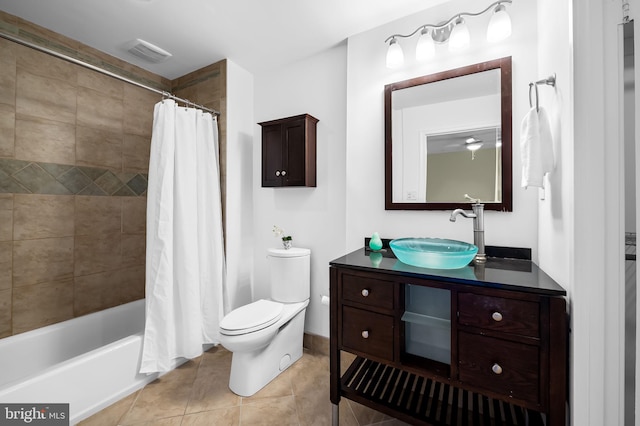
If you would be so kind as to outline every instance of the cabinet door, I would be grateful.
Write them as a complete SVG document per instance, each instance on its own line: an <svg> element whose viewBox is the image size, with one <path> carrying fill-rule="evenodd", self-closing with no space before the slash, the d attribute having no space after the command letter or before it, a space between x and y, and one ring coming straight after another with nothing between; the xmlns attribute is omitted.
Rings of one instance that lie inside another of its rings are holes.
<svg viewBox="0 0 640 426"><path fill-rule="evenodd" d="M283 137L284 141L283 152L283 186L305 186L306 158L305 120L296 120L283 125Z"/></svg>
<svg viewBox="0 0 640 426"><path fill-rule="evenodd" d="M280 124L264 126L262 130L262 187L275 187L282 186L282 179L281 175L283 166L282 127Z"/></svg>

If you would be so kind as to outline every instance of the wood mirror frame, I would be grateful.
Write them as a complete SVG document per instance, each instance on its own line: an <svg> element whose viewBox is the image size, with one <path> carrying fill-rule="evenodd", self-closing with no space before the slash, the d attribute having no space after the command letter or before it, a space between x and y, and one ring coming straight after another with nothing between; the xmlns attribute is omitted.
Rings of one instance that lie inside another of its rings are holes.
<svg viewBox="0 0 640 426"><path fill-rule="evenodd" d="M450 210L458 208L469 208L469 202L393 202L392 157L392 95L394 91L477 73L494 69L500 69L500 105L502 148L501 157L502 177L500 202L485 202L485 210L512 211L512 70L511 57L498 59L432 74L389 84L385 86L384 95L385 119L385 210Z"/></svg>

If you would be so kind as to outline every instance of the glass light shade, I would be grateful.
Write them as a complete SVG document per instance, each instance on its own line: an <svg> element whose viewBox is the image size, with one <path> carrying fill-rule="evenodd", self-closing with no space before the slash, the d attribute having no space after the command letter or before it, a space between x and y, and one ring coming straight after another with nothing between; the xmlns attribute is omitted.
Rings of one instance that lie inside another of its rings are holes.
<svg viewBox="0 0 640 426"><path fill-rule="evenodd" d="M421 62L423 62L433 58L435 55L435 44L432 37L430 33L425 29L421 34L416 45L416 59Z"/></svg>
<svg viewBox="0 0 640 426"><path fill-rule="evenodd" d="M387 68L397 68L403 65L404 61L404 57L402 49L395 39L392 39L389 46L386 57L386 64Z"/></svg>
<svg viewBox="0 0 640 426"><path fill-rule="evenodd" d="M469 47L470 43L470 34L467 26L463 18L458 18L454 27L451 33L449 41L449 49L451 52L455 52L463 50Z"/></svg>
<svg viewBox="0 0 640 426"><path fill-rule="evenodd" d="M498 5L495 10L490 20L487 30L487 40L490 42L497 42L508 38L512 32L511 20L509 14L507 13L504 5Z"/></svg>
<svg viewBox="0 0 640 426"><path fill-rule="evenodd" d="M471 151L476 151L482 147L484 143L480 142L474 142L466 145L466 148Z"/></svg>

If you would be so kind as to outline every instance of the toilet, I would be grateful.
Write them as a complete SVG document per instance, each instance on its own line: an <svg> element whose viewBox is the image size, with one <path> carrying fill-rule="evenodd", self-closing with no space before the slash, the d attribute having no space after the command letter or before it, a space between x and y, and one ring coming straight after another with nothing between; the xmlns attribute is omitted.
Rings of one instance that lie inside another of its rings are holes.
<svg viewBox="0 0 640 426"><path fill-rule="evenodd" d="M309 304L310 290L310 249L293 247L289 249L269 249L267 258L269 269L270 299L262 299L236 309L225 316L220 323L220 344L233 353L229 387L237 395L248 397L256 393L302 356L304 324L306 308Z"/></svg>

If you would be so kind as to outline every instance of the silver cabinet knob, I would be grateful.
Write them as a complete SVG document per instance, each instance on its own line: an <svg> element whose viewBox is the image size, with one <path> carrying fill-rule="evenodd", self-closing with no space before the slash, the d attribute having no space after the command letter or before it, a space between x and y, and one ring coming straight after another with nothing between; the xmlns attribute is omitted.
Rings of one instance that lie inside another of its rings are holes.
<svg viewBox="0 0 640 426"><path fill-rule="evenodd" d="M501 366L499 364L495 363L492 367L492 372L498 375L502 374L503 370Z"/></svg>
<svg viewBox="0 0 640 426"><path fill-rule="evenodd" d="M368 297L369 293L369 290L365 288L366 289L362 289L361 293L363 297Z"/></svg>
<svg viewBox="0 0 640 426"><path fill-rule="evenodd" d="M364 339L368 339L369 335L369 332L367 330L363 330L361 334Z"/></svg>
<svg viewBox="0 0 640 426"><path fill-rule="evenodd" d="M497 322L499 322L503 320L503 315L499 312L494 312L492 315L492 319Z"/></svg>
<svg viewBox="0 0 640 426"><path fill-rule="evenodd" d="M288 173L284 170L282 170L281 175L284 176Z"/></svg>
<svg viewBox="0 0 640 426"><path fill-rule="evenodd" d="M276 169L275 174L278 178L281 174L282 173L278 170L277 171Z"/></svg>

